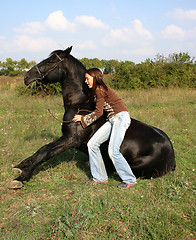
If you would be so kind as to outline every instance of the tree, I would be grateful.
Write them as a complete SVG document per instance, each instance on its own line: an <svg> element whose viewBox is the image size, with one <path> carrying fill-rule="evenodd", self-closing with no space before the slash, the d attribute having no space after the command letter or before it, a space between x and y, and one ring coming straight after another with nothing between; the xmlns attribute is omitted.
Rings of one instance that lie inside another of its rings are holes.
<svg viewBox="0 0 196 240"><path fill-rule="evenodd" d="M119 63L117 60L101 60L102 62L102 64L104 68L104 74L113 73L115 72L115 70Z"/></svg>
<svg viewBox="0 0 196 240"><path fill-rule="evenodd" d="M18 63L18 70L24 71L22 70L28 69L30 64L24 59L26 58L21 59Z"/></svg>
<svg viewBox="0 0 196 240"><path fill-rule="evenodd" d="M32 68L32 67L36 66L37 63L35 61L31 61L30 63L29 61L29 65L28 68Z"/></svg>
<svg viewBox="0 0 196 240"><path fill-rule="evenodd" d="M10 58L6 58L6 62L1 62L1 69L0 74L3 75L9 75L9 73L15 71L16 69L17 61L14 61Z"/></svg>
<svg viewBox="0 0 196 240"><path fill-rule="evenodd" d="M180 63L180 64L185 63L189 63L193 64L195 58L193 57L191 60L191 56L187 53L189 52L184 53L180 52L179 54L175 53L169 55L169 62Z"/></svg>

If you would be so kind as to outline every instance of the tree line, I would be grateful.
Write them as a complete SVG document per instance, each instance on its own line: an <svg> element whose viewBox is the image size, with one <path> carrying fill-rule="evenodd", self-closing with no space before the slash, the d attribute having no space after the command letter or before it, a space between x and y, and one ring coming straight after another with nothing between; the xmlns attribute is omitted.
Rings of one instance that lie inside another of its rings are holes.
<svg viewBox="0 0 196 240"><path fill-rule="evenodd" d="M0 75L9 76L16 76L24 74L24 73L32 67L36 65L36 63L35 61L27 62L28 61L24 58L19 61L12 60L12 58L6 58L6 60L5 62L1 62L0 60Z"/></svg>
<svg viewBox="0 0 196 240"><path fill-rule="evenodd" d="M97 58L90 59L86 58L79 59L81 62L87 69L95 67L99 68L103 71L105 78L110 86L114 88L121 89L132 89L158 87L168 87L172 86L185 87L196 87L196 62L194 57L192 58L188 53L184 53L183 52L170 54L168 57L166 57L158 53L154 59L147 59L143 62L136 64L131 61L105 60L100 60ZM11 76L24 75L25 71L36 65L36 61L27 62L24 58L19 61L14 61L10 58L7 58L5 62L0 62L0 75L6 75Z"/></svg>
<svg viewBox="0 0 196 240"><path fill-rule="evenodd" d="M26 62L28 61L24 58L19 61L15 61L10 58L6 58L6 60L5 62L1 62L0 60L0 75L9 76L11 76L24 75L26 71L27 71L38 63L34 62L36 61ZM87 69L95 67L100 68L103 72L104 74L113 73L115 72L115 68L118 64L119 62L116 60L100 60L97 58L91 59L85 58L79 59L82 63Z"/></svg>
<svg viewBox="0 0 196 240"><path fill-rule="evenodd" d="M135 64L131 62L120 62L115 69L115 74L111 78L110 84L113 88L122 89L137 89L142 88L146 89L154 87L154 88L163 87L185 87L196 88L196 63L195 58L191 58L188 53L178 53L180 54L173 53L167 58L162 55L158 54L154 60L148 59L146 61L139 64Z"/></svg>

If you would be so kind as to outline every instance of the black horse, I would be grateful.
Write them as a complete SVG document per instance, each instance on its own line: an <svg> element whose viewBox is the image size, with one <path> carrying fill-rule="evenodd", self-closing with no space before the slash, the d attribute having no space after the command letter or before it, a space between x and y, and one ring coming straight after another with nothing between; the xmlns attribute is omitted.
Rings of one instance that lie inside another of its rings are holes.
<svg viewBox="0 0 196 240"><path fill-rule="evenodd" d="M37 152L14 167L14 168L20 175L11 183L10 188L21 188L23 185L23 181L29 180L34 170L40 165L49 159L71 148L75 148L83 152L87 153L87 142L101 125L106 121L103 115L95 123L84 129L82 127L80 123L74 123L70 121L78 111L80 109L92 110L94 108L87 102L88 96L88 87L85 83L85 75L86 69L79 61L70 54L72 47L63 50L58 50L51 53L49 57L41 62L26 73L24 80L25 84L28 85L34 81L38 81L41 83L53 83L60 82L62 87L62 91L65 111L63 119L62 130L63 135L59 139L40 148ZM145 124L132 118L131 120L131 124L127 131L120 150L127 160L133 171L136 177L149 178L160 177L169 172L175 169L174 151L171 143L167 135L159 129ZM112 164L108 156L108 141L101 145L101 150L105 163L107 169L111 169ZM87 114L85 111L83 114Z"/></svg>

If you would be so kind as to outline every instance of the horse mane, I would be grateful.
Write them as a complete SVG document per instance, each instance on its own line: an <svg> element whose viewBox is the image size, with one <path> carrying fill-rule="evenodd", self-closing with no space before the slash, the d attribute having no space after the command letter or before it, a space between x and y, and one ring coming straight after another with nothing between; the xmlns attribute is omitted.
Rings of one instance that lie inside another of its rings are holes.
<svg viewBox="0 0 196 240"><path fill-rule="evenodd" d="M50 57L53 55L57 55L55 54L59 55L63 55L64 51L62 50L55 50L51 52L49 56ZM64 53L64 55L65 55L65 54Z"/></svg>
<svg viewBox="0 0 196 240"><path fill-rule="evenodd" d="M66 57L68 57L73 60L71 61L73 62L79 66L84 68L85 69L86 69L84 65L77 59L70 54L67 56L65 55L65 51L63 50L55 50L51 52L49 56L50 57L54 55L57 55L61 57L61 58Z"/></svg>

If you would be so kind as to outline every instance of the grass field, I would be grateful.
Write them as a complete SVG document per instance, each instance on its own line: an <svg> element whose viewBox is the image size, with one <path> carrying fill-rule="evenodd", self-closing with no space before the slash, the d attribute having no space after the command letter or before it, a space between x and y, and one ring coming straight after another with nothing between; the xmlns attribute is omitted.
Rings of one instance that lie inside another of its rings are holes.
<svg viewBox="0 0 196 240"><path fill-rule="evenodd" d="M6 80L0 80L0 138L0 195L1 199L0 220L0 239L12 240L71 239L83 239L87 240L94 239L139 239L168 239L195 239L195 164L196 149L195 118L196 91L192 89L159 89L128 91L117 91L118 95L123 99L132 117L160 128L167 133L174 145L177 166L176 171L161 178L149 180L137 180L137 184L133 188L126 190L121 190L116 187L120 181L116 173L109 173L109 184L97 186L86 186L85 182L90 174L88 166L88 156L74 150L70 150L52 159L37 169L29 182L25 182L25 186L20 190L7 190L8 183L13 179L12 166L34 153L40 147L56 139L61 136L61 124L50 117L47 111L48 107L61 120L63 116L63 108L57 104L62 104L62 98L54 96L48 97L19 96L15 87L10 87ZM16 85L20 85L22 81L18 80Z"/></svg>

